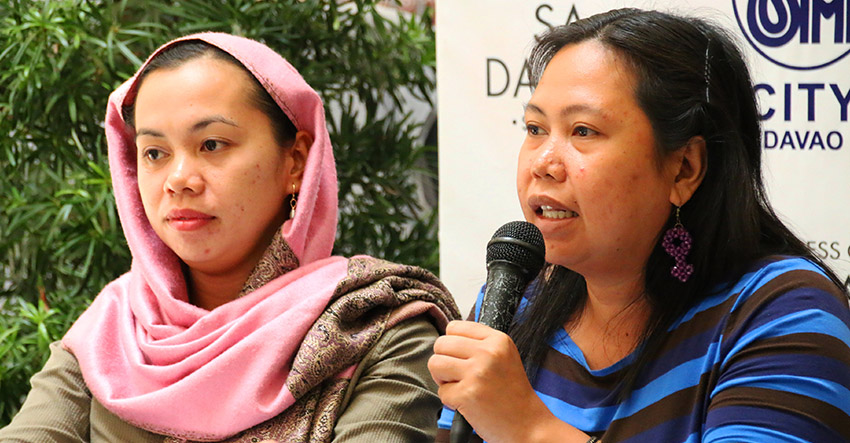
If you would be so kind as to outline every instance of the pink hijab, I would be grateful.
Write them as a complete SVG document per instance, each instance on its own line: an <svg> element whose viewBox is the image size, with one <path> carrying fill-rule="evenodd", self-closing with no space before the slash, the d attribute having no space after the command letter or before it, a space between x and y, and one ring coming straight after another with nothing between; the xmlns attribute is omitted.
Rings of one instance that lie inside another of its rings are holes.
<svg viewBox="0 0 850 443"><path fill-rule="evenodd" d="M239 37L212 32L187 36L162 46L152 57L179 40L203 40L234 56L259 80L298 129L308 131L315 138L308 157L295 218L284 223L281 234L299 260L300 266L241 298L208 312L189 303L180 260L156 235L145 215L137 185L134 134L122 119L121 106L134 100L136 75L110 95L105 122L111 172L117 208L133 259L130 271L107 285L63 339L63 345L75 355L89 390L108 410L138 427L161 433L222 439L274 417L294 403L293 395L285 388L293 357L308 329L324 309L341 279L346 276L348 259L330 256L337 223L337 187L335 166L321 99L286 60L263 44Z"/></svg>

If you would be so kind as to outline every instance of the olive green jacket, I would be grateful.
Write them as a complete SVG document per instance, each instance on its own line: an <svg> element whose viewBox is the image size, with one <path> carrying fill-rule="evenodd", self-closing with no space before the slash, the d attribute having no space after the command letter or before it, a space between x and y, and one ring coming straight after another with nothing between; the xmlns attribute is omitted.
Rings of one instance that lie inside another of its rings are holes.
<svg viewBox="0 0 850 443"><path fill-rule="evenodd" d="M425 316L419 316L399 324L385 333L359 365L344 396L339 418L333 426L333 442L433 442L436 432L436 420L442 404L436 394L437 388L427 369L427 361L432 352L432 345L439 333ZM170 442L185 441L152 433L128 424L104 408L87 390L76 359L57 342L51 345L51 355L44 368L32 378L32 389L20 411L8 426L0 430L0 442ZM275 431L270 419L226 441L233 442L257 442L274 438Z"/></svg>

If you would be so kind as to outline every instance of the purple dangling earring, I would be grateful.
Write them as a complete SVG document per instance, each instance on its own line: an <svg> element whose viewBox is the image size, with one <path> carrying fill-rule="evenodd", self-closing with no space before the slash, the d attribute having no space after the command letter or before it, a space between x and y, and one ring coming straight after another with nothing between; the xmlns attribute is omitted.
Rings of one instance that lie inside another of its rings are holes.
<svg viewBox="0 0 850 443"><path fill-rule="evenodd" d="M692 264L688 264L685 260L690 251L693 241L690 234L681 223L680 218L680 207L676 206L676 222L674 226L666 231L662 243L663 248L676 262L671 271L671 275L685 283L692 274L694 269Z"/></svg>

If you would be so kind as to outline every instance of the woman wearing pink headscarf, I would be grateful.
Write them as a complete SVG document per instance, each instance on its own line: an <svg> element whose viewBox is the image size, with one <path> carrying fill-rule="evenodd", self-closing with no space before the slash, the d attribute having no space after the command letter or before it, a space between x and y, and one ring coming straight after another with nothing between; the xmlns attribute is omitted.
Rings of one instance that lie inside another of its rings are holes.
<svg viewBox="0 0 850 443"><path fill-rule="evenodd" d="M425 441L433 439L440 402L426 366L433 340L458 311L444 287L427 271L367 257L330 257L338 218L336 171L320 98L282 57L258 42L225 34L205 33L174 40L155 52L136 75L110 95L105 124L116 204L133 258L131 270L105 287L60 343L54 343L47 366L32 379L32 391L14 421L0 432L1 441L106 441L110 442L243 441Z"/></svg>

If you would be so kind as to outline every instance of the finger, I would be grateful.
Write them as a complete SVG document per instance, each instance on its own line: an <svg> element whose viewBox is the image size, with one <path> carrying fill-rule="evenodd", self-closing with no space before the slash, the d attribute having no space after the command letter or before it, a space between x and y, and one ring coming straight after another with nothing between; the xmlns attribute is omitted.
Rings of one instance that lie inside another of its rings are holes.
<svg viewBox="0 0 850 443"><path fill-rule="evenodd" d="M443 404L453 410L460 412L465 415L465 411L469 410L475 403L476 396L478 395L478 391L475 386L462 381L460 382L449 382L439 386L438 391L438 395Z"/></svg>
<svg viewBox="0 0 850 443"><path fill-rule="evenodd" d="M453 410L457 411L458 405L455 394L457 390L457 382L451 382L440 385L437 392L442 404Z"/></svg>
<svg viewBox="0 0 850 443"><path fill-rule="evenodd" d="M433 346L434 353L461 359L468 359L475 353L480 346L481 340L473 339L462 336L447 335L438 337Z"/></svg>
<svg viewBox="0 0 850 443"><path fill-rule="evenodd" d="M482 340L495 333L500 333L492 328L483 324L469 321L453 321L448 324L446 331L446 335L453 335L464 336L469 338Z"/></svg>
<svg viewBox="0 0 850 443"><path fill-rule="evenodd" d="M433 379L439 385L456 382L462 379L467 367L466 360L459 359L442 355L435 354L430 357L427 365Z"/></svg>

